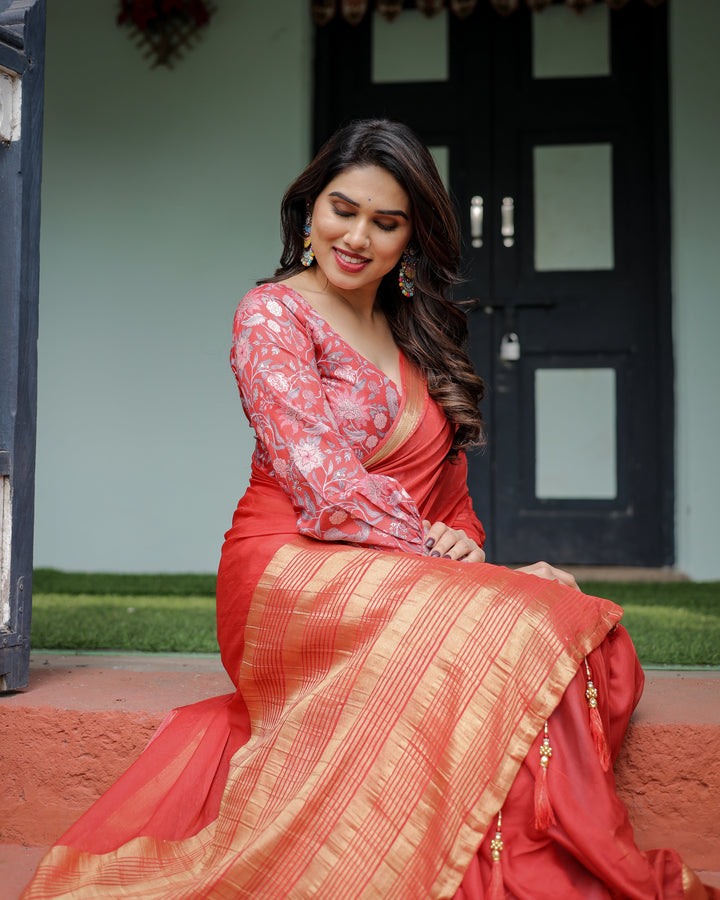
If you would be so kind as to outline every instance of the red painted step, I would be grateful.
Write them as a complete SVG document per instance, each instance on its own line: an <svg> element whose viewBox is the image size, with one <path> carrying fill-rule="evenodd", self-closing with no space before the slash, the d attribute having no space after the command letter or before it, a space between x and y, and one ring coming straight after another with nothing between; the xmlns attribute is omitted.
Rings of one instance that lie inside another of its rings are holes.
<svg viewBox="0 0 720 900"><path fill-rule="evenodd" d="M134 655L64 655L35 653L32 658L30 689L0 698L0 882L3 900L15 900L36 864L40 848L50 845L127 767L140 752L165 714L172 708L233 690L218 657ZM679 850L687 863L698 871L720 873L720 671L672 671L648 671L645 693L632 722L616 768L620 792L629 808L638 844L643 848L671 846ZM720 877L709 875L707 881L720 884Z"/></svg>

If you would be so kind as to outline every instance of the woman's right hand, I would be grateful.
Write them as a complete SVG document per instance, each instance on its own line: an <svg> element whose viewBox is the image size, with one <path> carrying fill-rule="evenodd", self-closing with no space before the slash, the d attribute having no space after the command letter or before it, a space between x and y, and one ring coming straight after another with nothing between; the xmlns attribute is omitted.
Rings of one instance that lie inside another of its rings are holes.
<svg viewBox="0 0 720 900"><path fill-rule="evenodd" d="M465 562L485 562L485 553L481 547L461 529L454 529L441 522L431 523L427 520L422 520L425 532L425 548L429 555L435 557L441 557L458 560Z"/></svg>
<svg viewBox="0 0 720 900"><path fill-rule="evenodd" d="M575 578L572 574L561 569L552 566L546 562L541 561L530 565L516 569L516 571L532 574L545 579L559 582L575 589L580 590Z"/></svg>

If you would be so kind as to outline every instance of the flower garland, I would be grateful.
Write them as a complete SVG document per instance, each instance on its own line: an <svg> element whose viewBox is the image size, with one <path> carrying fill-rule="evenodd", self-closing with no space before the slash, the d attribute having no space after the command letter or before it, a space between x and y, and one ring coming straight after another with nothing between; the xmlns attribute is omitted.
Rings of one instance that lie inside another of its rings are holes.
<svg viewBox="0 0 720 900"><path fill-rule="evenodd" d="M160 65L170 67L199 36L200 30L207 26L215 10L212 0L120 0L120 10L117 17L118 25L130 28L137 43L144 48L146 57L154 57L153 67Z"/></svg>

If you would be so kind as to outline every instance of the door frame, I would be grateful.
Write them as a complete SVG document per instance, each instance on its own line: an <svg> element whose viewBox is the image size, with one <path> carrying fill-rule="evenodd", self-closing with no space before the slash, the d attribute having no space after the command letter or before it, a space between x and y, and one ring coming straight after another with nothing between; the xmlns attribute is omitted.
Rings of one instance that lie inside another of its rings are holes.
<svg viewBox="0 0 720 900"><path fill-rule="evenodd" d="M37 359L40 211L46 0L14 0L0 15L0 67L12 82L20 78L21 100L19 126L0 147L0 468L5 496L3 558L5 605L10 617L0 619L0 691L16 690L28 685L32 586L37 385Z"/></svg>
<svg viewBox="0 0 720 900"><path fill-rule="evenodd" d="M637 564L671 566L675 560L674 394L670 252L670 202L667 38L667 12L664 7L641 10L648 15L636 15L631 6L610 13L613 29L637 28L637 21L651 23L641 34L643 54L654 61L648 116L651 122L647 145L653 149L648 165L653 167L652 195L645 198L654 211L652 242L656 250L650 277L655 281L654 294L657 314L652 325L657 358L654 377L660 400L656 409L659 425L655 456L659 474L653 477L652 495L657 497L657 516L652 557L637 560ZM478 64L484 65L484 57L465 23L451 15L448 31L450 68L448 82L393 83L367 87L370 81L371 18L369 13L359 25L351 26L339 19L315 29L315 71L314 144L316 150L338 123L343 107L338 102L336 84L342 83L341 99L351 99L348 117L388 112L413 124L420 96L432 110L431 128L422 132L427 143L447 144L459 165L461 182L471 150L450 140L454 110L449 109L447 90L461 91L469 79L478 77ZM490 488L494 473L492 446L482 454L473 454L469 461L479 474L473 497L481 495L482 513L489 516L489 548L492 554L495 490ZM469 218L464 207L467 184L463 185L462 208L456 206L464 238L466 270L470 254ZM581 102L584 90L604 93L601 83L590 87L587 79L567 79L566 89ZM486 234L497 231L495 203L486 204ZM633 247L616 244L616 261L632 257ZM538 15L527 10L519 10L502 20L509 24L521 16ZM618 451L618 475L626 463L622 439ZM607 564L613 558L606 545L596 564ZM509 85L522 75L512 69L502 74ZM470 118L477 137L481 137L482 123L476 115ZM485 184L471 190L482 194L493 196ZM591 119L583 123L589 135L595 130ZM616 180L613 191L615 199L624 186ZM520 217L531 214L527 203L520 211ZM333 56L333 46L342 46L342 55ZM619 72L618 59L613 59L612 72ZM473 15L488 12L479 5ZM491 413L492 397L484 401ZM522 58L529 72L530 58ZM502 562L523 562L509 557ZM492 155L497 156L498 150L493 143ZM461 290L457 296L471 296ZM451 187L457 191L455 179Z"/></svg>

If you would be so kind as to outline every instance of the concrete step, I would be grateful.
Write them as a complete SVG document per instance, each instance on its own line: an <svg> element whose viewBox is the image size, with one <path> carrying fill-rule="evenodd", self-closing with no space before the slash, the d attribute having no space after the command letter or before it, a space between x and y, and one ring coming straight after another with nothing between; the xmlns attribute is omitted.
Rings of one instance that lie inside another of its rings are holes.
<svg viewBox="0 0 720 900"><path fill-rule="evenodd" d="M49 847L28 847L16 844L0 844L0 897L4 900L18 900L22 892L30 880L42 858Z"/></svg>
<svg viewBox="0 0 720 900"><path fill-rule="evenodd" d="M139 754L166 713L173 708L233 690L218 657L33 653L29 689L0 697L0 880L2 900L15 900L42 853L116 779ZM720 873L720 670L652 670L647 673L646 691L634 716L616 768L619 791L628 806L640 848L674 846L697 872ZM720 885L720 878L710 874L707 882Z"/></svg>

